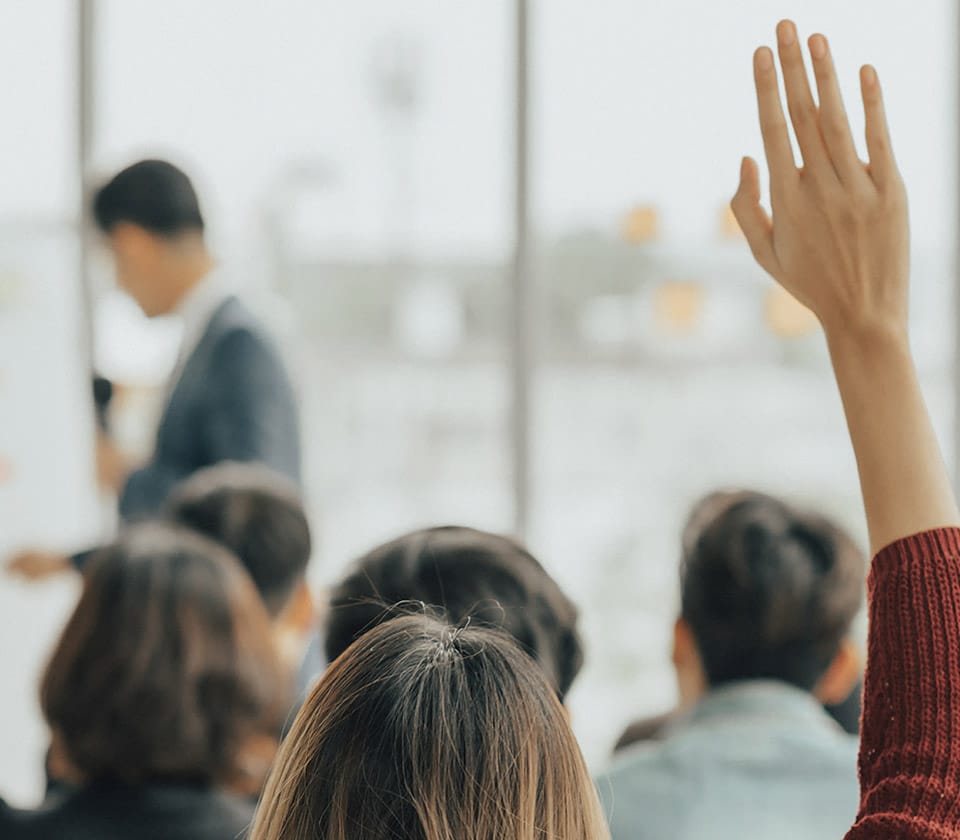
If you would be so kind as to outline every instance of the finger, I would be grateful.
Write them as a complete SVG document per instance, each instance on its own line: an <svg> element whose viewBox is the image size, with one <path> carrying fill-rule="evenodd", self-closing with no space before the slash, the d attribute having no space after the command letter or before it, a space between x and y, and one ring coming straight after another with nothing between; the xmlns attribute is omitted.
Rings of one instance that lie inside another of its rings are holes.
<svg viewBox="0 0 960 840"><path fill-rule="evenodd" d="M757 262L771 275L776 275L777 262L773 246L771 219L760 203L759 171L756 163L752 158L746 157L742 161L739 187L731 202L731 208Z"/></svg>
<svg viewBox="0 0 960 840"><path fill-rule="evenodd" d="M864 169L855 148L846 112L838 84L834 65L827 40L823 35L815 34L808 40L819 97L819 121L821 135L835 170L843 183L850 183L864 176Z"/></svg>
<svg viewBox="0 0 960 840"><path fill-rule="evenodd" d="M816 177L822 178L835 176L820 133L818 111L811 92L795 25L790 21L784 20L777 27L779 54L783 72L788 109L806 169Z"/></svg>
<svg viewBox="0 0 960 840"><path fill-rule="evenodd" d="M779 92L775 65L772 53L768 48L762 47L754 54L754 71L760 124L771 180L771 190L775 190L782 183L797 176L797 172Z"/></svg>
<svg viewBox="0 0 960 840"><path fill-rule="evenodd" d="M866 140L870 163L870 174L877 186L884 186L897 176L896 162L893 155L880 84L875 69L868 65L861 69L861 89L865 113L865 126Z"/></svg>

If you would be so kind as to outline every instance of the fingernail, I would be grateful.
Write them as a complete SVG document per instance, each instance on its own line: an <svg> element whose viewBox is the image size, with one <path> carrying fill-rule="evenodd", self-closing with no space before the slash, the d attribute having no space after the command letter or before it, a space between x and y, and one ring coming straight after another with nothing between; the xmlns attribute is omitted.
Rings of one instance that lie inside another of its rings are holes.
<svg viewBox="0 0 960 840"><path fill-rule="evenodd" d="M767 47L763 47L758 49L755 55L756 66L758 70L765 71L772 69L773 65L773 59L772 52Z"/></svg>
<svg viewBox="0 0 960 840"><path fill-rule="evenodd" d="M816 59L821 59L827 54L827 43L825 37L817 33L816 35L812 36L809 43L810 53Z"/></svg>
<svg viewBox="0 0 960 840"><path fill-rule="evenodd" d="M861 74L864 85L869 86L876 86L878 83L878 79L876 71L872 66L867 65L862 68Z"/></svg>
<svg viewBox="0 0 960 840"><path fill-rule="evenodd" d="M781 44L785 46L791 46L796 40L796 28L792 21L785 20L780 22L777 29L778 37Z"/></svg>

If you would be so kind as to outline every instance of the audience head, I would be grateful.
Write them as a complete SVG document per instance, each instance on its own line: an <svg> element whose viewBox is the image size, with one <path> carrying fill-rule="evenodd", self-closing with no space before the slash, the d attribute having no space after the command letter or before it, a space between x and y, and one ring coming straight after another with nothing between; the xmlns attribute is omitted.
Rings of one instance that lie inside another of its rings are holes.
<svg viewBox="0 0 960 840"><path fill-rule="evenodd" d="M683 701L695 700L704 690L743 680L760 679L778 680L812 692L826 704L845 700L858 677L858 655L848 635L864 595L865 559L846 532L822 516L801 512L775 498L755 492L725 492L709 495L694 508L684 533L681 575L681 616L677 624L674 655Z"/></svg>
<svg viewBox="0 0 960 840"><path fill-rule="evenodd" d="M68 767L71 780L81 784L112 781L135 785L159 780L221 785L255 792L263 780L288 701L271 637L268 617L250 579L228 551L198 535L169 525L147 524L136 527L93 557L84 578L82 595L61 636L41 684L42 709L52 732L57 765Z"/></svg>
<svg viewBox="0 0 960 840"><path fill-rule="evenodd" d="M546 837L594 840L607 837L595 790L561 704L542 671L505 633L466 622L456 627L424 614L398 617L364 633L325 673L301 710L272 770L250 840L297 840L306 836L334 840L463 840L533 840Z"/></svg>
<svg viewBox="0 0 960 840"><path fill-rule="evenodd" d="M223 463L197 472L177 487L167 501L166 512L171 520L205 536L226 547L241 561L257 588L271 616L278 620L290 609L293 601L307 592L306 573L312 550L311 533L299 488L288 479L259 464L247 463Z"/></svg>
<svg viewBox="0 0 960 840"><path fill-rule="evenodd" d="M325 642L328 661L334 661L353 641L379 623L393 619L398 613L388 605L416 602L440 608L448 621L456 625L470 617L473 626L498 627L513 637L540 665L562 701L583 663L583 648L577 629L577 609L540 564L520 543L507 537L463 527L446 526L413 532L373 549L356 563L352 572L335 587L331 594Z"/></svg>
<svg viewBox="0 0 960 840"><path fill-rule="evenodd" d="M121 288L132 296L148 316L164 315L171 311L184 291L178 269L184 264L208 259L203 242L204 222L196 193L188 176L170 163L160 160L143 160L124 169L98 190L93 198L93 215L97 225L106 238L115 260L118 282Z"/></svg>

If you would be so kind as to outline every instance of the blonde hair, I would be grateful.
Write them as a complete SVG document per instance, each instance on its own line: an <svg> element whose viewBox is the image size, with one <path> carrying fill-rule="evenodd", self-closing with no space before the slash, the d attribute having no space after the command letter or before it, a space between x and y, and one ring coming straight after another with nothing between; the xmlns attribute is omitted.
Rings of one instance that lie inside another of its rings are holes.
<svg viewBox="0 0 960 840"><path fill-rule="evenodd" d="M609 837L595 790L561 704L536 663L500 631L463 625L457 628L424 614L391 620L361 637L330 667L301 710L270 775L249 840L465 840L605 840Z"/></svg>

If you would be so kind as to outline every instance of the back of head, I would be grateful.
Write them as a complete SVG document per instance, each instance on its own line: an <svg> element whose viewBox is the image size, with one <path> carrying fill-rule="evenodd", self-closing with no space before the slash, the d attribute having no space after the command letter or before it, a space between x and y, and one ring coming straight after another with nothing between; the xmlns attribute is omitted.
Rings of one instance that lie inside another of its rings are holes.
<svg viewBox="0 0 960 840"><path fill-rule="evenodd" d="M382 624L361 637L323 676L298 716L273 769L250 840L297 840L308 836L324 840L486 840L558 838L598 840L607 836L596 794L563 709L539 668L503 633L469 624L455 627L425 615L405 616Z"/></svg>
<svg viewBox="0 0 960 840"><path fill-rule="evenodd" d="M693 633L708 682L713 687L737 680L774 678L811 691L837 654L861 605L866 561L851 539L837 526L821 516L799 512L782 501L758 492L711 494L693 510L685 533L681 580L682 617Z"/></svg>
<svg viewBox="0 0 960 840"><path fill-rule="evenodd" d="M247 570L271 614L276 617L284 608L297 587L304 579L312 549L310 530L299 489L287 479L260 465L239 463L225 463L197 472L175 490L167 503L167 515L174 521L223 545L236 555Z"/></svg>
<svg viewBox="0 0 960 840"><path fill-rule="evenodd" d="M187 233L203 234L204 222L197 195L189 178L184 172L166 161L151 159L138 162L124 169L98 190L93 199L93 215L102 233L109 234L121 223L133 224L157 236L172 238Z"/></svg>
<svg viewBox="0 0 960 840"><path fill-rule="evenodd" d="M280 666L273 649L268 618L249 578L228 551L190 532L164 525L147 524L134 528L93 558L85 575L82 595L60 638L42 682L41 699L44 714L67 759L83 781L113 780L136 784L157 780L226 784L242 780L241 753L249 740L274 735L286 707Z"/></svg>
<svg viewBox="0 0 960 840"><path fill-rule="evenodd" d="M541 565L524 547L511 538L463 527L436 527L411 533L373 549L356 563L354 570L334 588L331 595L325 642L328 661L334 661L353 641L374 626L397 615L387 605L405 602L417 602L441 608L449 621L457 624L469 616L474 624L499 628L511 635L541 666L560 697L565 695L583 663L583 648L577 629L577 609Z"/></svg>

